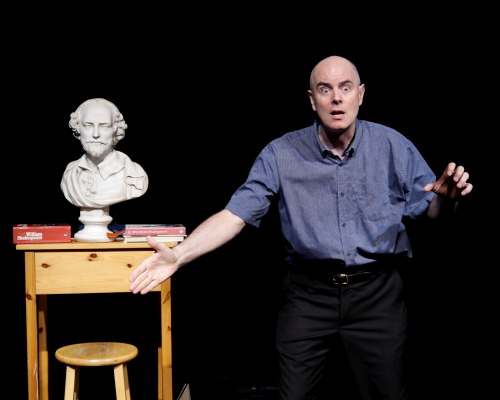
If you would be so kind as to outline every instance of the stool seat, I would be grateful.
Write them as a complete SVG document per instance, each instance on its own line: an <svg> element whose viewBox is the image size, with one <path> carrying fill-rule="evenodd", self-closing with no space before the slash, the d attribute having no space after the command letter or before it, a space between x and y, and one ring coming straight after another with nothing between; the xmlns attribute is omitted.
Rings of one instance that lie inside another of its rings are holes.
<svg viewBox="0 0 500 400"><path fill-rule="evenodd" d="M58 349L55 354L56 358L63 363L75 366L105 366L121 364L126 362L136 357L138 353L136 346L130 344L114 342L93 342L89 343L81 343L65 346Z"/></svg>
<svg viewBox="0 0 500 400"><path fill-rule="evenodd" d="M117 400L131 400L128 376L126 363L137 356L139 350L133 345L124 343L112 342L91 342L89 343L81 343L69 345L60 348L56 351L55 355L57 359L66 365L66 369L65 400L73 400L78 399L79 379L79 373L80 367L97 366L113 366L114 372L115 386L116 396Z"/></svg>

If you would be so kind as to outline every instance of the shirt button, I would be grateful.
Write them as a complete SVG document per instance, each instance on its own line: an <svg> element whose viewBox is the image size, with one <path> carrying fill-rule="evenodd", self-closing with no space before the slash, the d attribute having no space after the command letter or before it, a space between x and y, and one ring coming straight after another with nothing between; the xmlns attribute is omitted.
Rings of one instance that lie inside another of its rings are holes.
<svg viewBox="0 0 500 400"><path fill-rule="evenodd" d="M344 197L344 192L340 192L340 196L343 197Z"/></svg>
<svg viewBox="0 0 500 400"><path fill-rule="evenodd" d="M346 223L342 223L342 227L345 227L346 225Z"/></svg>

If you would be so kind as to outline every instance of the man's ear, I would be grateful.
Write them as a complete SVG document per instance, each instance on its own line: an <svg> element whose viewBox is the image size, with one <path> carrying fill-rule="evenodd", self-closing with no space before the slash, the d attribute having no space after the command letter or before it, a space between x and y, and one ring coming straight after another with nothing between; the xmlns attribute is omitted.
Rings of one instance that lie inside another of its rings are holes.
<svg viewBox="0 0 500 400"><path fill-rule="evenodd" d="M312 108L316 113L317 109L316 111L316 106L314 100L312 91L310 89L307 91L308 95L311 105Z"/></svg>
<svg viewBox="0 0 500 400"><path fill-rule="evenodd" d="M359 87L359 106L361 106L363 102L365 91L365 86L364 84L360 84Z"/></svg>

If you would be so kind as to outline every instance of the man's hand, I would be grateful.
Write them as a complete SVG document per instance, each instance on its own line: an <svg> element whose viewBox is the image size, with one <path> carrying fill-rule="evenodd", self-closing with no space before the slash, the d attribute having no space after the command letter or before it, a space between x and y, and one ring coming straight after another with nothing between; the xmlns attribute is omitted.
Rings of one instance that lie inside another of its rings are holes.
<svg viewBox="0 0 500 400"><path fill-rule="evenodd" d="M130 274L130 290L134 293L139 293L144 294L150 291L174 274L179 267L177 262L178 260L174 251L166 247L148 236L147 241L157 252L145 260Z"/></svg>
<svg viewBox="0 0 500 400"><path fill-rule="evenodd" d="M438 180L432 183L425 185L424 190L428 192L432 191L439 195L439 196L453 200L460 196L464 196L468 194L472 191L473 185L467 182L469 178L469 173L467 173L462 165L457 167L455 163L450 162L441 176Z"/></svg>

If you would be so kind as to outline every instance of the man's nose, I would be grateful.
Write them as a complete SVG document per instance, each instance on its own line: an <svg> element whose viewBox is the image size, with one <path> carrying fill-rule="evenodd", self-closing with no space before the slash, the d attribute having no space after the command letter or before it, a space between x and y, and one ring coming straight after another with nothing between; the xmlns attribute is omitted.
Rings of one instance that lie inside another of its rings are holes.
<svg viewBox="0 0 500 400"><path fill-rule="evenodd" d="M341 103L342 102L342 98L341 94L339 90L333 89L331 93L332 93L331 98L332 103L337 104Z"/></svg>

